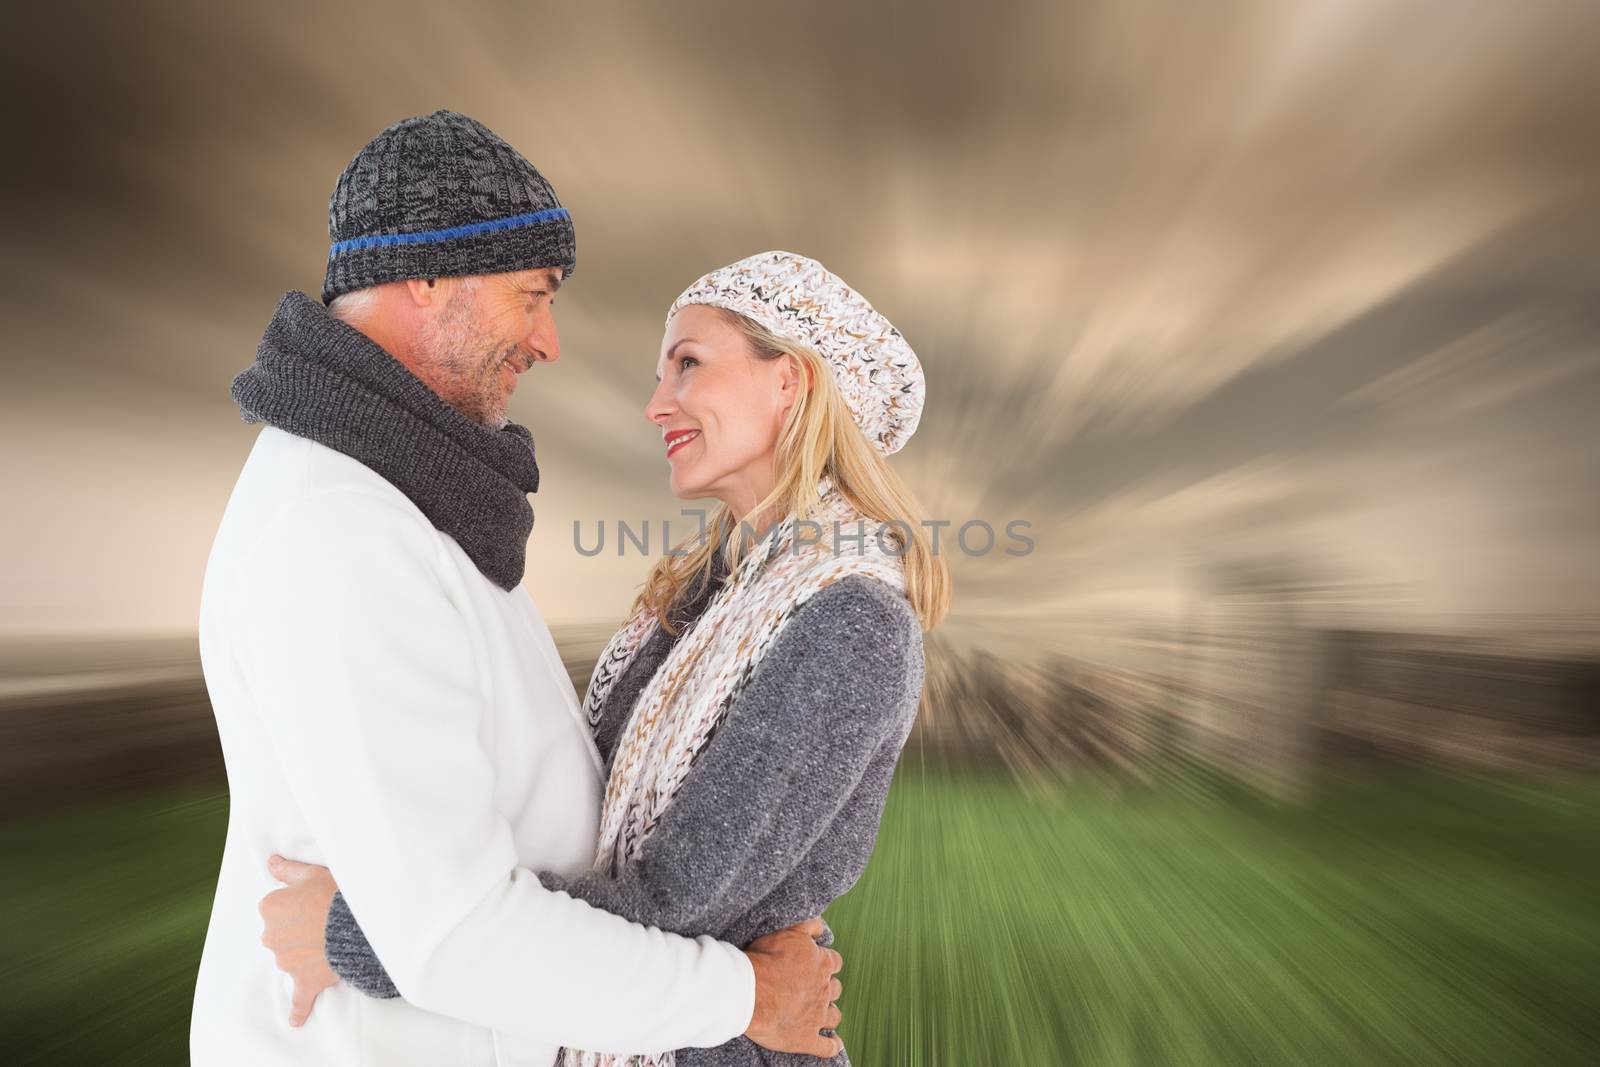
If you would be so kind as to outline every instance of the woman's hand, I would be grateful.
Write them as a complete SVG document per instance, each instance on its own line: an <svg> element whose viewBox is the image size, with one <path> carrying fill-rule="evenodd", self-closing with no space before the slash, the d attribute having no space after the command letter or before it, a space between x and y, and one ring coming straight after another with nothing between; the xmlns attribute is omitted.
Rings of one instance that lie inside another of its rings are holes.
<svg viewBox="0 0 1600 1067"><path fill-rule="evenodd" d="M340 981L327 962L324 946L325 928L332 898L338 887L327 868L293 861L274 854L268 861L268 869L276 879L287 884L286 888L275 890L263 898L258 909L264 921L262 943L274 953L277 967L291 976L294 982L290 1026L299 1027L305 1023L320 992Z"/></svg>

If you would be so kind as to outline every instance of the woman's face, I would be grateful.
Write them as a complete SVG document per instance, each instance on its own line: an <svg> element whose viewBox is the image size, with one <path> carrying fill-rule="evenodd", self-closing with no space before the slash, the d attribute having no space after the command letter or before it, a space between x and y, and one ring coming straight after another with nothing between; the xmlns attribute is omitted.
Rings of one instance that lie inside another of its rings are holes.
<svg viewBox="0 0 1600 1067"><path fill-rule="evenodd" d="M674 316L665 333L656 372L659 383L646 408L645 416L661 428L673 494L684 499L712 496L722 499L740 519L773 488L773 456L784 417L798 396L799 372L794 358L756 359L743 333L714 308L690 304Z"/></svg>

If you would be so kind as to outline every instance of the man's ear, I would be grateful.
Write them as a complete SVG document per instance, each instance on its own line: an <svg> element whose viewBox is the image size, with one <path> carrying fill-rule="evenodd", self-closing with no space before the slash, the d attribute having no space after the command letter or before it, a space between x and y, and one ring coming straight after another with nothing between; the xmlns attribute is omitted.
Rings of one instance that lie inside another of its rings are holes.
<svg viewBox="0 0 1600 1067"><path fill-rule="evenodd" d="M439 293L438 279L430 278L424 279L408 279L403 282L408 296L414 305L418 307L430 307Z"/></svg>

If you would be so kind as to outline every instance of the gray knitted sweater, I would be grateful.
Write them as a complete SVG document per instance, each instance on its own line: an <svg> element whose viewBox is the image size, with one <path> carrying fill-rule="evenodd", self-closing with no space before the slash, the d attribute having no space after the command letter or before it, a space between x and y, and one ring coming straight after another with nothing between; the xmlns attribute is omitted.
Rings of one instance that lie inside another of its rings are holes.
<svg viewBox="0 0 1600 1067"><path fill-rule="evenodd" d="M541 871L540 882L630 920L688 936L708 934L741 947L766 932L818 915L856 882L868 862L895 765L916 714L925 676L920 624L907 598L875 579L859 575L844 578L812 596L779 632L755 673L703 748L638 858L615 877L592 871L570 879ZM336 974L365 994L377 997L399 996L341 895L335 895L326 930L326 953ZM606 698L594 739L609 772L619 735L638 696L677 640L656 626ZM677 1050L680 1067L742 1067L746 1065L849 1065L845 1052L831 1060L767 1051L742 1036L715 1048ZM701 615L726 571L718 553L710 574L673 614L681 633Z"/></svg>

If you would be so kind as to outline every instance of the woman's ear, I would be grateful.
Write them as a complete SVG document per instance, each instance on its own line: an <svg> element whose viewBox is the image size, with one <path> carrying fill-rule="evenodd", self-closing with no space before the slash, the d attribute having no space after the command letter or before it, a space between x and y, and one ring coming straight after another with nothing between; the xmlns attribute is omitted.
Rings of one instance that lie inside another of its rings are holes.
<svg viewBox="0 0 1600 1067"><path fill-rule="evenodd" d="M809 382L809 375L802 361L791 353L787 353L782 357L779 373L781 408L785 414L801 395L801 382Z"/></svg>
<svg viewBox="0 0 1600 1067"><path fill-rule="evenodd" d="M810 374L809 369L800 358L791 353L785 353L784 364L782 378L782 386L785 391L798 393L802 381L809 387L810 383Z"/></svg>

